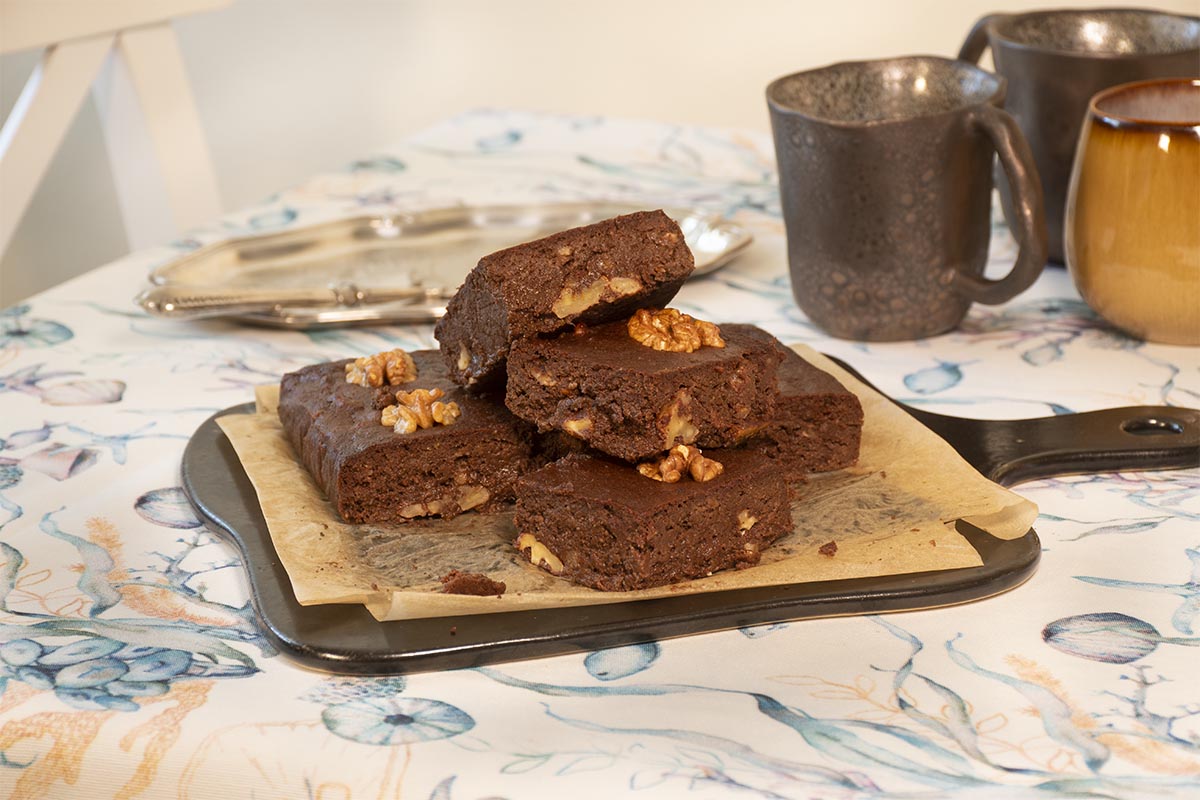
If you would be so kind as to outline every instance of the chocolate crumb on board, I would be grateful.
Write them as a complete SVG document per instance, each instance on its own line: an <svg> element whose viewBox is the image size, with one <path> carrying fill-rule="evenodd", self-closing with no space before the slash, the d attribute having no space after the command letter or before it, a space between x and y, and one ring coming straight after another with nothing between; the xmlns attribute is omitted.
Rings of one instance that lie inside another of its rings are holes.
<svg viewBox="0 0 1200 800"><path fill-rule="evenodd" d="M506 583L495 581L482 574L461 572L454 568L450 572L440 578L443 593L482 596L494 595L499 596L504 594L507 588Z"/></svg>
<svg viewBox="0 0 1200 800"><path fill-rule="evenodd" d="M830 541L818 548L818 552L823 555L829 557L833 557L836 553L838 549L837 545L835 541Z"/></svg>

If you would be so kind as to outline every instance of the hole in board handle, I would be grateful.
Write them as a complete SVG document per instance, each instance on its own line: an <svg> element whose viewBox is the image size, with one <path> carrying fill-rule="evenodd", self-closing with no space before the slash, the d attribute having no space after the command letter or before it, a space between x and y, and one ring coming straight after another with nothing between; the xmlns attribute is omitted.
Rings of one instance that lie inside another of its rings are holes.
<svg viewBox="0 0 1200 800"><path fill-rule="evenodd" d="M1152 417L1140 417L1122 422L1121 427L1126 433L1143 436L1166 434L1179 435L1184 432L1183 424L1173 419Z"/></svg>

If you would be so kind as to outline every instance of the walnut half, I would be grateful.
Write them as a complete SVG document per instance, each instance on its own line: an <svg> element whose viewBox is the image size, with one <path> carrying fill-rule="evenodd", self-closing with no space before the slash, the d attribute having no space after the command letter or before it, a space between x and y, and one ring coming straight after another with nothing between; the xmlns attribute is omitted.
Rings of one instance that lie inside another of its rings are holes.
<svg viewBox="0 0 1200 800"><path fill-rule="evenodd" d="M685 473L697 482L705 482L713 479L722 474L724 468L721 463L702 455L700 448L694 446L681 444L673 447L667 455L657 461L647 462L638 465L637 469L643 475L658 481L669 483L679 482Z"/></svg>
<svg viewBox="0 0 1200 800"><path fill-rule="evenodd" d="M345 366L346 382L366 387L377 387L385 385L401 385L417 378L417 368L410 354L400 348L358 358Z"/></svg>
<svg viewBox="0 0 1200 800"><path fill-rule="evenodd" d="M396 393L397 404L388 406L381 411L380 424L393 427L394 432L405 434L431 427L435 424L450 425L457 421L462 414L456 402L443 403L444 392L438 388L431 390L417 389L410 392L400 391Z"/></svg>
<svg viewBox="0 0 1200 800"><path fill-rule="evenodd" d="M676 309L666 308L662 309L640 309L628 321L628 332L632 338L645 346L661 351L691 353L705 346L724 348L725 344L716 325L710 322L698 320Z"/></svg>

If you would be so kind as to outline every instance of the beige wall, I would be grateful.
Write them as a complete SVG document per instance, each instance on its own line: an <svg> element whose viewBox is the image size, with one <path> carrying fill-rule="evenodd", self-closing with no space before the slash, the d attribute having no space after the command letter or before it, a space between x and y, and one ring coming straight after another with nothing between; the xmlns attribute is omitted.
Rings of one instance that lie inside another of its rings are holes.
<svg viewBox="0 0 1200 800"><path fill-rule="evenodd" d="M545 0L237 0L230 9L180 21L177 27L227 209L254 203L316 171L332 169L455 112L482 106L606 114L768 130L762 88L777 75L838 60L918 53L953 55L971 24L984 12L1033 8L1039 5L1005 0L819 0L601 0L589 3ZM0 305L6 305L123 254L126 248L95 112L90 103L83 109L0 266ZM33 63L30 53L0 59L0 108L6 115ZM1200 0L1161 0L1159 8L1200 14ZM1096 0L1053 0L1050 7L1106 5Z"/></svg>

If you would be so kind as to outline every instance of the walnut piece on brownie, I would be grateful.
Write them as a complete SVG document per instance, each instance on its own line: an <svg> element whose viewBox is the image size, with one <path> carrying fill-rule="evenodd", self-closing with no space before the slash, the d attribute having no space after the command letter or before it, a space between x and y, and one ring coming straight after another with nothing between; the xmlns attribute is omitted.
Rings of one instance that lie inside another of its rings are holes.
<svg viewBox="0 0 1200 800"><path fill-rule="evenodd" d="M347 360L309 366L282 377L279 410L281 423L297 455L342 519L350 523L396 523L427 516L452 517L468 509L491 510L512 499L515 478L532 467L529 426L512 415L494 395L470 394L449 380L439 352L427 350L411 353L428 399L441 392L440 402L458 409L452 425L438 424L401 433L380 422L398 392L397 388L364 386L346 381Z"/></svg>
<svg viewBox="0 0 1200 800"><path fill-rule="evenodd" d="M638 310L628 321L627 329L631 338L643 345L653 349L675 352L693 352L705 346L720 347L725 346L718 327L711 322L698 320L673 308L655 309L646 308Z"/></svg>
<svg viewBox="0 0 1200 800"><path fill-rule="evenodd" d="M486 388L503 382L505 361L512 341L567 330L575 323L594 324L628 317L639 308L666 305L694 269L694 259L677 224L660 210L637 212L558 233L483 256L449 303L434 331L452 380L464 386Z"/></svg>
<svg viewBox="0 0 1200 800"><path fill-rule="evenodd" d="M641 461L658 455L678 444L696 444L704 448L733 446L769 424L777 396L776 370L783 354L773 339L722 328L725 347L704 346L693 352L674 352L645 346L630 336L624 320L591 327L576 335L515 341L509 356L506 404L518 416L537 425L539 431L563 430L606 454L629 461Z"/></svg>
<svg viewBox="0 0 1200 800"><path fill-rule="evenodd" d="M724 465L723 473L709 481L685 480L673 483L649 480L630 464L595 456L574 454L524 476L518 483L515 522L518 533L515 545L530 562L569 581L607 591L642 589L700 577L728 568L758 564L761 550L793 527L784 479L771 458L752 450L727 450L705 453Z"/></svg>

